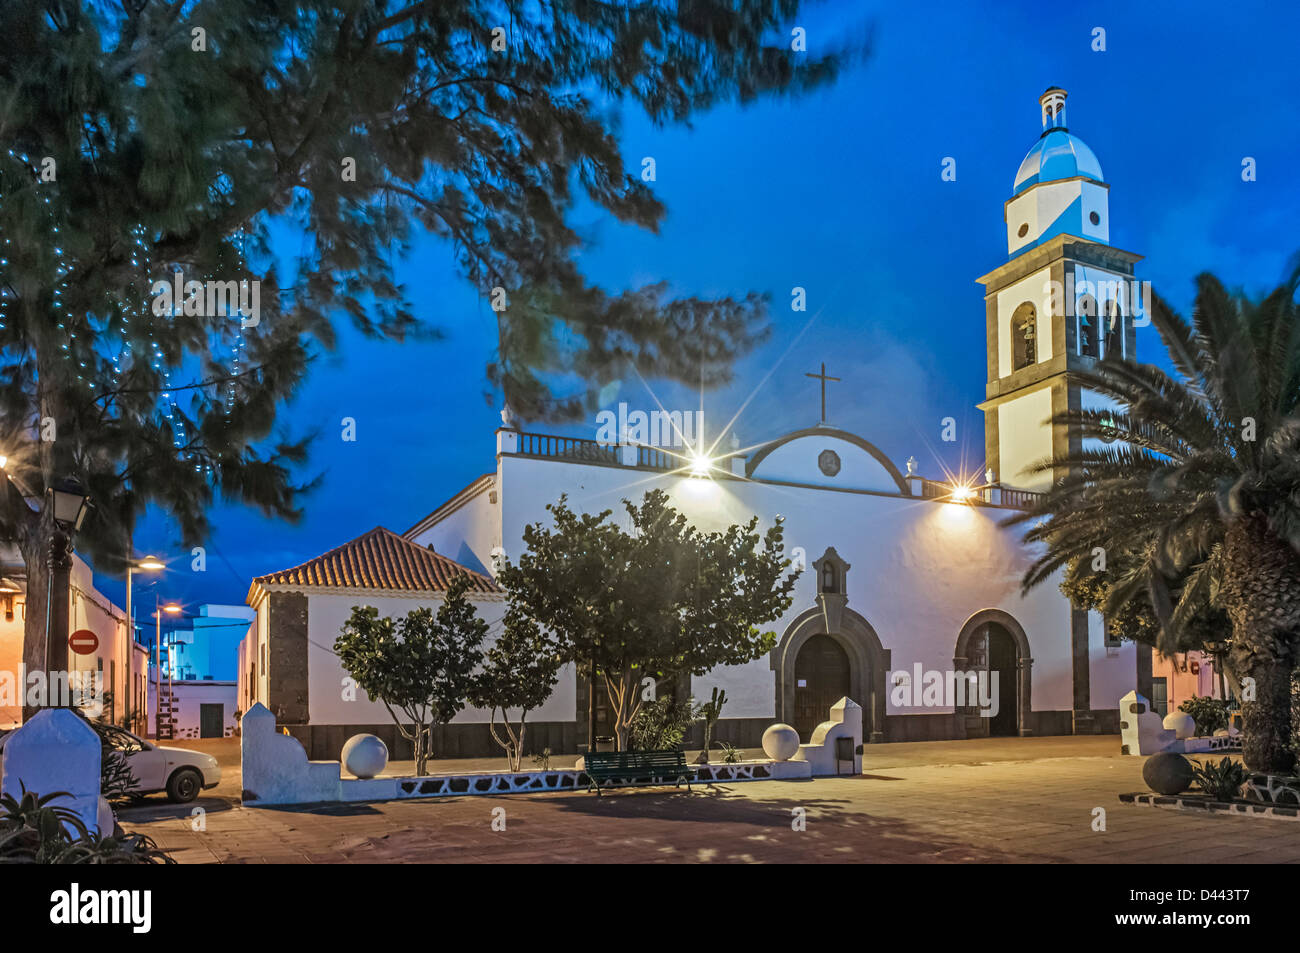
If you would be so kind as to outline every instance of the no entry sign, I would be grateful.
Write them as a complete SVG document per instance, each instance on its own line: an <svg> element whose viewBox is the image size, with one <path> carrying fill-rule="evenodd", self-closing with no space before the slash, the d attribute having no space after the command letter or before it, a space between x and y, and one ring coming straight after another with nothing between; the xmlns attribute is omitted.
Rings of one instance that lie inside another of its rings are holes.
<svg viewBox="0 0 1300 953"><path fill-rule="evenodd" d="M73 632L69 637L68 642L69 648L74 652L84 655L88 655L96 651L99 646L99 640L96 634L91 630L84 629Z"/></svg>

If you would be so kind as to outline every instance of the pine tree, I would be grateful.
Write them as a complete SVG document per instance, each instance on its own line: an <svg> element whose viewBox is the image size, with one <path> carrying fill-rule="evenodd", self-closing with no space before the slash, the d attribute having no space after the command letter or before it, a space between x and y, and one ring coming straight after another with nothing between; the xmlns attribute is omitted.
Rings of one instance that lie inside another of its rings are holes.
<svg viewBox="0 0 1300 953"><path fill-rule="evenodd" d="M106 571L120 570L140 510L156 502L175 520L187 545L203 540L208 506L217 494L290 520L299 516L306 438L277 432L276 413L300 384L313 354L333 345L338 315L368 335L393 339L434 331L437 314L415 308L394 276L393 261L422 233L452 242L465 275L497 309L499 350L486 375L520 417L572 417L590 404L589 392L554 393L548 381L577 378L593 389L631 366L646 376L720 384L733 360L761 338L765 316L761 297L671 299L665 284L609 292L590 283L577 264L582 241L568 219L581 199L634 226L656 230L666 210L618 149L616 110L639 108L657 124L680 123L718 103L807 90L830 80L851 52L795 53L786 40L796 0L700 0L639 4L357 0L6 0L0 19L0 444L12 478L0 493L0 538L18 543L26 563L29 605L45 600L45 548L53 527L44 492L59 478L76 476L96 505L76 544ZM284 287L277 282L273 234L305 237ZM30 668L42 666L43 619L28 613L24 657ZM211 295L213 283L237 295L245 312Z"/></svg>

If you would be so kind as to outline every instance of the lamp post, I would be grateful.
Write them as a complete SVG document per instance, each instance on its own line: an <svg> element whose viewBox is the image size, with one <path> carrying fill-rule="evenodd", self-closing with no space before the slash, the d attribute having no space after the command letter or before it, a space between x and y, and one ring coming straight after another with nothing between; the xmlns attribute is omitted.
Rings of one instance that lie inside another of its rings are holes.
<svg viewBox="0 0 1300 953"><path fill-rule="evenodd" d="M181 612L181 607L173 602L163 606L155 592L156 609L154 614L156 621L155 690L155 741L161 740L162 711L161 700L161 617L163 613L176 614Z"/></svg>
<svg viewBox="0 0 1300 953"><path fill-rule="evenodd" d="M89 499L77 481L66 478L47 489L47 496L55 524L55 530L51 538L48 560L49 572L47 587L47 601L45 647L47 682L51 707L62 707L55 703L53 686L57 684L58 673L68 674L68 655L70 584L70 572L72 565L72 534L79 530L89 508Z"/></svg>
<svg viewBox="0 0 1300 953"><path fill-rule="evenodd" d="M127 560L126 593L126 606L127 638L125 664L126 679L125 684L128 703L131 697L133 673L134 650L136 639L132 600L133 592L132 588L133 574L137 571L156 572L165 568L165 564L150 554L137 563L132 557ZM147 700L147 690L144 694L145 711L143 725L148 726ZM128 554L133 548L128 544ZM138 711L134 714L138 717L140 713ZM132 730L135 726L133 718Z"/></svg>

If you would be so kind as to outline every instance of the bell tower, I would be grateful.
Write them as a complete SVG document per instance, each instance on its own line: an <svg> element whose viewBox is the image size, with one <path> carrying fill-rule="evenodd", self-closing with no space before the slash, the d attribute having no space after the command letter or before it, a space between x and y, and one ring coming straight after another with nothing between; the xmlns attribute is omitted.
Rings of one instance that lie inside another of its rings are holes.
<svg viewBox="0 0 1300 953"><path fill-rule="evenodd" d="M1135 357L1135 320L1143 320L1145 302L1134 281L1134 265L1142 257L1109 245L1108 185L1095 154L1065 126L1065 90L1052 86L1039 99L1042 132L1019 167L1011 197L1004 205L1009 261L977 280L985 287L987 367L986 401L979 405L985 414L986 462L1004 487L1041 491L1066 474L1059 468L1043 473L1028 472L1037 463L1081 448L1081 439L1067 428L1050 424L1050 418L1069 409L1102 406L1103 402L1072 382L1070 371L1090 366L1108 354Z"/></svg>

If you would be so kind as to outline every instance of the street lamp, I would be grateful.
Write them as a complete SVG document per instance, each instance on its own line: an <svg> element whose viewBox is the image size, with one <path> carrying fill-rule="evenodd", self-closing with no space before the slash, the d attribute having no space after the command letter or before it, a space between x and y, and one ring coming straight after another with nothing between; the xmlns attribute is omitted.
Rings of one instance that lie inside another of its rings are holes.
<svg viewBox="0 0 1300 953"><path fill-rule="evenodd" d="M159 597L155 592L156 609L154 613L156 621L155 691L155 741L161 740L162 711L161 700L161 618L163 613L178 614L182 611L182 607L175 603L161 604Z"/></svg>
<svg viewBox="0 0 1300 953"><path fill-rule="evenodd" d="M56 523L65 530L69 529L74 532L79 531L90 506L90 500L82 488L80 483L71 477L60 481L49 489L49 494L52 500L53 516Z"/></svg>
<svg viewBox="0 0 1300 953"><path fill-rule="evenodd" d="M70 573L72 566L72 534L80 528L90 505L89 498L75 479L66 478L47 489L47 498L56 527L50 541L47 593L45 664L52 703L53 690L59 671L67 678L69 625Z"/></svg>
<svg viewBox="0 0 1300 953"><path fill-rule="evenodd" d="M150 554L138 563L129 558L127 564L126 589L126 608L127 638L125 663L126 679L126 695L129 704L132 686L134 650L136 639L132 601L132 587L133 575L135 571L155 572L165 569L165 564ZM147 691L144 691L145 701L144 726L148 724L147 701Z"/></svg>

